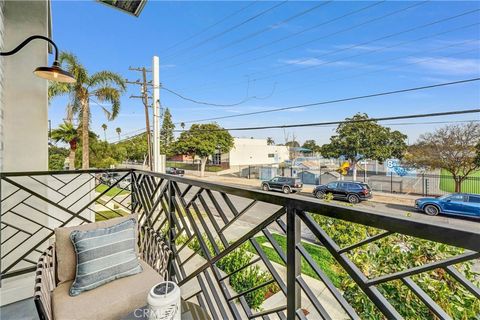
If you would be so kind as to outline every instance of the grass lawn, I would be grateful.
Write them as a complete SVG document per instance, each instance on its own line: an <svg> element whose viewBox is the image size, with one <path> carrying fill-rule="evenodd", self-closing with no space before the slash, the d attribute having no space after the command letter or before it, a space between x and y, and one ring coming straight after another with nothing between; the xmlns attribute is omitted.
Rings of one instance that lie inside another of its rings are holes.
<svg viewBox="0 0 480 320"><path fill-rule="evenodd" d="M108 191L105 195L112 197L117 195L123 195L131 193L127 190L125 190L115 187L114 187ZM105 190L109 188L109 186L104 184L99 184L95 189L96 192L101 193L105 191Z"/></svg>
<svg viewBox="0 0 480 320"><path fill-rule="evenodd" d="M102 211L96 212L95 221L99 222L98 221L110 220L108 219L116 218L127 215L127 213L126 213L121 210L119 210L116 212L112 210L106 210Z"/></svg>
<svg viewBox="0 0 480 320"><path fill-rule="evenodd" d="M475 179L470 179L463 182L461 191L467 193L471 193L480 194L480 171L477 171L469 175L469 177L475 177ZM453 178L450 178L451 174L445 170L442 169L441 172L442 177L440 179L440 190L451 193L455 192L455 184Z"/></svg>
<svg viewBox="0 0 480 320"><path fill-rule="evenodd" d="M302 244L306 250L312 257L320 268L330 279L336 287L340 287L342 270L335 260L325 248L302 241ZM274 262L285 265L268 240L265 236L260 236L255 238L262 248L269 259ZM319 279L314 270L310 266L306 260L302 258L301 267L302 273L317 279ZM273 237L281 247L286 254L286 237L278 234L273 234ZM250 244L249 251L256 254L255 250Z"/></svg>

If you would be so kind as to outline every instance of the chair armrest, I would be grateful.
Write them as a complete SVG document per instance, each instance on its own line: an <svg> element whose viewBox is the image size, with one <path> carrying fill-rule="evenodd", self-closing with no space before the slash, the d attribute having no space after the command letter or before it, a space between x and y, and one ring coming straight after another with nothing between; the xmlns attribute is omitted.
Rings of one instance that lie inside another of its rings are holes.
<svg viewBox="0 0 480 320"><path fill-rule="evenodd" d="M139 249L141 258L149 265L155 270L166 280L169 275L167 274L168 270L168 264L170 259L173 253L165 242L160 234L153 229L147 226L141 226L140 231L140 245Z"/></svg>
<svg viewBox="0 0 480 320"><path fill-rule="evenodd" d="M55 258L55 250L53 244L42 253L38 261L35 275L34 298L35 305L38 313L41 320L49 320L53 319L52 312L51 293L56 286L55 269L56 271Z"/></svg>

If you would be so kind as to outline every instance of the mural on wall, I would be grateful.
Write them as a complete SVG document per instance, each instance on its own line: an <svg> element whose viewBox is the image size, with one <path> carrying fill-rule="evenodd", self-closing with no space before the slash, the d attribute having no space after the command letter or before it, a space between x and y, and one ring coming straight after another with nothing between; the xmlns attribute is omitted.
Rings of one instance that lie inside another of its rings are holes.
<svg viewBox="0 0 480 320"><path fill-rule="evenodd" d="M412 178L416 177L417 173L415 169L407 167L402 165L399 159L387 159L385 162L386 171L386 175L389 176L394 175L392 176L405 177L412 177Z"/></svg>

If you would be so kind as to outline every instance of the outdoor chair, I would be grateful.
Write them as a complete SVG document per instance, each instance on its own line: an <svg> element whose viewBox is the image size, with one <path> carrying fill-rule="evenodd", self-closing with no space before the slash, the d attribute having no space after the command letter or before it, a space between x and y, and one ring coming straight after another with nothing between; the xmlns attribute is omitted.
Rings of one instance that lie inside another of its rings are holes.
<svg viewBox="0 0 480 320"><path fill-rule="evenodd" d="M143 271L137 274L118 279L74 297L70 296L68 292L73 281L59 282L59 267L56 254L56 247L66 244L57 241L69 241L68 237L62 237L56 236L56 243L50 246L40 257L37 266L34 290L34 301L41 320L64 319L100 319L104 320L113 319L120 319L137 308L146 305L148 292L157 283L166 280L167 272L167 266L172 253L160 235L151 228L137 223L137 246L139 261ZM74 230L74 229L89 230L99 228L110 227L125 218L117 218L110 220L82 225L75 228L60 228Z"/></svg>

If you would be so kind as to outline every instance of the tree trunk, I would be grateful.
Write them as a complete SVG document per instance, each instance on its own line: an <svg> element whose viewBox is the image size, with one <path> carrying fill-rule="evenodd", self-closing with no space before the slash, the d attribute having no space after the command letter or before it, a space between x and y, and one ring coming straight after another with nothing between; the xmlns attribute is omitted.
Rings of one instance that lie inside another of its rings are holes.
<svg viewBox="0 0 480 320"><path fill-rule="evenodd" d="M455 192L461 192L461 188L463 180L462 179L454 178L455 184Z"/></svg>
<svg viewBox="0 0 480 320"><path fill-rule="evenodd" d="M88 101L84 100L82 102L82 169L88 169L89 167L89 108Z"/></svg>
<svg viewBox="0 0 480 320"><path fill-rule="evenodd" d="M352 160L351 162L353 167L353 178L352 176L353 181L356 181L357 179L357 162L356 160Z"/></svg>
<svg viewBox="0 0 480 320"><path fill-rule="evenodd" d="M70 149L69 158L69 170L75 170L75 151L77 150L73 149Z"/></svg>
<svg viewBox="0 0 480 320"><path fill-rule="evenodd" d="M207 160L209 158L205 157L201 157L201 169L200 176L203 177L204 177L204 176Z"/></svg>

